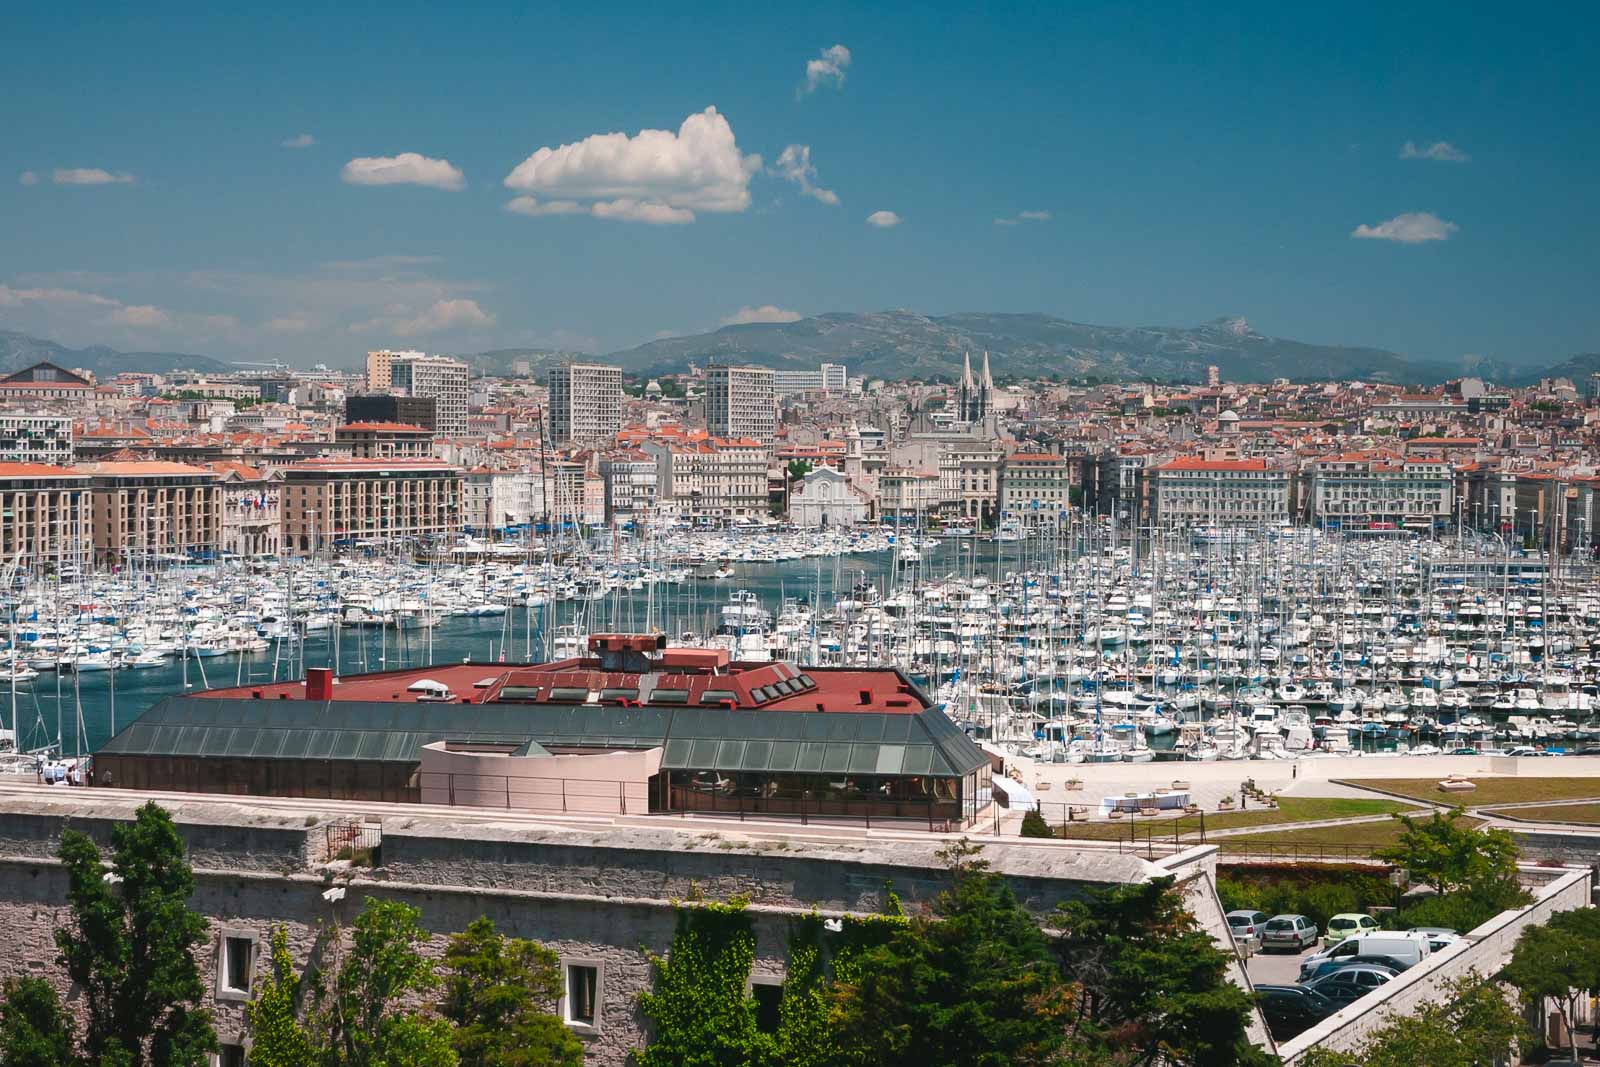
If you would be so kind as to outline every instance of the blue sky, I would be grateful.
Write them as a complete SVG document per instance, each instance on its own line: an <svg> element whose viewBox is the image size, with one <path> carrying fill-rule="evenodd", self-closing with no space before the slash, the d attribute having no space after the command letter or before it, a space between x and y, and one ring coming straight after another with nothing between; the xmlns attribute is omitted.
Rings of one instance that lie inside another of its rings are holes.
<svg viewBox="0 0 1600 1067"><path fill-rule="evenodd" d="M197 351L229 358L352 363L370 346L459 351L530 345L607 351L748 316L886 309L1036 311L1102 324L1186 324L1239 313L1264 332L1318 342L1376 345L1435 360L1473 354L1537 363L1600 347L1596 13L1593 7L1274 5L814 5L778 12L771 5L607 6L603 12L472 5L229 10L237 5L19 9L8 14L0 97L0 325L71 343Z"/></svg>

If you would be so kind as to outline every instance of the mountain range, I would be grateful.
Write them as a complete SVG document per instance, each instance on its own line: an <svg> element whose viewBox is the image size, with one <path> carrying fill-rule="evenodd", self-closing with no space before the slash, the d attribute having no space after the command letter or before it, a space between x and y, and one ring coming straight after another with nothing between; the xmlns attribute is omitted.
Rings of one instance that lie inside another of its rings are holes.
<svg viewBox="0 0 1600 1067"><path fill-rule="evenodd" d="M236 367L209 356L164 352L124 352L102 345L75 349L50 341L11 331L0 330L0 373L9 373L45 360L66 368L81 368L91 371L100 382L124 371L145 371L157 373L183 369L211 372L234 371Z"/></svg>
<svg viewBox="0 0 1600 1067"><path fill-rule="evenodd" d="M996 376L1204 382L1208 366L1216 365L1224 381L1257 382L1281 378L1299 381L1360 379L1426 385L1470 374L1511 386L1535 382L1542 377L1582 378L1600 369L1600 353L1577 355L1552 366L1532 368L1474 356L1454 362L1418 360L1385 349L1316 344L1262 335L1241 317L1226 317L1187 327L1122 327L1089 325L1041 314L961 313L934 317L902 309L866 313L828 313L789 322L729 325L705 334L659 339L601 357L559 349L502 349L461 356L481 375L537 375L565 359L602 359L641 376L678 372L714 361L753 363L781 369L814 370L820 362L846 363L851 374L888 379L956 379L969 352L976 366L987 351ZM206 355L165 352L123 352L100 344L77 349L17 332L0 330L0 372L9 372L42 360L90 370L102 381L123 370L223 372L240 366Z"/></svg>
<svg viewBox="0 0 1600 1067"><path fill-rule="evenodd" d="M638 374L680 370L689 362L736 361L790 369L811 369L821 362L847 363L850 373L883 379L953 377L960 375L965 354L989 353L995 373L1023 377L1054 375L1120 380L1204 381L1208 366L1216 365L1225 381L1362 379L1404 383L1433 383L1472 372L1506 379L1512 372L1508 367L1420 361L1384 349L1314 344L1262 335L1241 317L1225 317L1194 327L1117 327L1083 324L1041 314L964 313L936 316L893 310L873 313L828 313L791 322L730 325L708 334L657 340L613 354L607 358Z"/></svg>

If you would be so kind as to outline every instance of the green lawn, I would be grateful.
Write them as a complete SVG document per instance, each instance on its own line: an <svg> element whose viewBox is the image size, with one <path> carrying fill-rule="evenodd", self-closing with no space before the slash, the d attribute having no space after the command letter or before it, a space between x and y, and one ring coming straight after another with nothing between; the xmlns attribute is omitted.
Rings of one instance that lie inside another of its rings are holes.
<svg viewBox="0 0 1600 1067"><path fill-rule="evenodd" d="M1403 827L1395 819L1376 822L1328 827L1279 830L1215 838L1212 842L1224 852L1284 853L1285 858L1325 854L1335 859L1347 854L1353 856L1368 855L1374 850L1395 843ZM1460 825L1478 825L1482 820L1460 819Z"/></svg>
<svg viewBox="0 0 1600 1067"><path fill-rule="evenodd" d="M1254 807L1240 811L1208 811L1203 820L1205 831L1255 826L1273 826L1350 817L1381 815L1399 811L1413 810L1410 805L1397 801L1359 798L1280 797L1278 811ZM1073 823L1057 828L1062 837L1078 839L1108 840L1127 839L1134 833L1141 840L1151 837L1171 840L1175 834L1197 836L1202 824L1200 816L1126 816L1120 820Z"/></svg>
<svg viewBox="0 0 1600 1067"><path fill-rule="evenodd" d="M1569 823L1585 825L1600 825L1600 804L1560 804L1505 808L1496 812L1515 818L1532 821Z"/></svg>
<svg viewBox="0 0 1600 1067"><path fill-rule="evenodd" d="M1439 778L1415 779L1347 779L1344 784L1414 797L1424 801L1462 806L1477 806L1523 802L1600 798L1600 778L1579 778L1479 777L1467 776L1478 787L1471 791L1446 793L1438 789Z"/></svg>

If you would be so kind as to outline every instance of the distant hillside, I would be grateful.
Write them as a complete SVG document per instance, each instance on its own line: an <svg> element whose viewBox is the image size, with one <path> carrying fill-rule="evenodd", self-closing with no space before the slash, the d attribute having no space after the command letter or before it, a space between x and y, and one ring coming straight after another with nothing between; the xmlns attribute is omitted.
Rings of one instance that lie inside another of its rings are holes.
<svg viewBox="0 0 1600 1067"><path fill-rule="evenodd" d="M1600 352L1574 355L1560 363L1542 369L1530 370L1520 375L1520 384L1532 385L1545 378L1568 378L1581 389L1589 374L1600 373Z"/></svg>
<svg viewBox="0 0 1600 1067"><path fill-rule="evenodd" d="M1217 365L1225 381L1353 379L1429 384L1462 374L1462 367L1411 360L1397 353L1379 349L1312 344L1260 335L1242 318L1223 318L1195 327L1112 327L1081 324L1041 314L962 313L936 317L895 310L865 314L829 313L788 323L733 325L708 334L654 341L607 357L633 371L654 372L681 370L688 362L741 361L781 368L811 368L823 361L847 363L851 373L891 379L959 376L964 351L976 357L987 349L996 374L1094 376L1109 380L1149 377L1172 381L1204 381L1207 365Z"/></svg>
<svg viewBox="0 0 1600 1067"><path fill-rule="evenodd" d="M74 349L46 340L10 331L0 330L0 372L9 373L41 361L48 361L67 368L82 368L91 371L101 382L123 371L147 371L157 373L184 369L211 372L229 371L238 369L211 357L167 352L124 352L100 345Z"/></svg>
<svg viewBox="0 0 1600 1067"><path fill-rule="evenodd" d="M474 372L490 376L531 376L542 379L544 370L565 360L595 359L594 355L562 350L523 348L513 348L489 351L456 357L468 362Z"/></svg>

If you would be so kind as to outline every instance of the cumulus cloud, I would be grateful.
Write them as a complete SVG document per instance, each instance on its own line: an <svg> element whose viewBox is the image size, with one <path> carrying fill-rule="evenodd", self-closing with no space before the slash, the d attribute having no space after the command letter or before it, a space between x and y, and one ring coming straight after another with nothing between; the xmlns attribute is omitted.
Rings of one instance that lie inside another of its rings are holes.
<svg viewBox="0 0 1600 1067"><path fill-rule="evenodd" d="M295 315L272 318L265 323L265 328L270 332L280 334L296 334L303 333L310 329L312 324L307 318Z"/></svg>
<svg viewBox="0 0 1600 1067"><path fill-rule="evenodd" d="M170 320L167 313L161 309L151 305L126 305L117 309L109 316L108 321L117 325L146 328L166 326Z"/></svg>
<svg viewBox="0 0 1600 1067"><path fill-rule="evenodd" d="M1376 225L1359 225L1351 234L1352 238L1381 240L1407 244L1413 244L1447 240L1451 234L1458 230L1457 224L1443 220L1430 212L1412 212L1401 214Z"/></svg>
<svg viewBox="0 0 1600 1067"><path fill-rule="evenodd" d="M237 327L237 322L231 316L177 313L149 304L130 304L95 292L56 286L18 288L0 283L0 308L41 311L50 325L58 318L76 325L88 324L95 327L178 330L194 335L210 336Z"/></svg>
<svg viewBox="0 0 1600 1067"><path fill-rule="evenodd" d="M67 168L53 170L53 183L60 185L77 185L90 186L112 184L132 184L135 180L133 175L121 172L112 172L98 168Z"/></svg>
<svg viewBox="0 0 1600 1067"><path fill-rule="evenodd" d="M342 180L347 184L373 186L412 184L459 192L465 185L464 174L447 160L429 158L413 152L407 152L391 157L357 157L346 163L341 172Z"/></svg>
<svg viewBox="0 0 1600 1067"><path fill-rule="evenodd" d="M1409 140L1403 144L1400 154L1401 159L1416 159L1447 162L1466 162L1471 158L1467 153L1446 141L1438 141L1421 146Z"/></svg>
<svg viewBox="0 0 1600 1067"><path fill-rule="evenodd" d="M475 300L463 298L438 300L418 315L401 305L390 305L386 314L351 326L350 332L384 332L401 338L463 329L491 327L495 322L495 316L481 308Z"/></svg>
<svg viewBox="0 0 1600 1067"><path fill-rule="evenodd" d="M840 201L836 193L816 185L817 171L810 158L810 149L808 145L791 144L784 148L771 172L798 185L802 195L812 197L825 204L836 206Z"/></svg>
<svg viewBox="0 0 1600 1067"><path fill-rule="evenodd" d="M872 213L866 219L867 224L877 228L891 228L900 224L902 220L894 211L880 210Z"/></svg>
<svg viewBox="0 0 1600 1067"><path fill-rule="evenodd" d="M749 180L762 164L759 155L742 155L728 120L713 107L686 117L677 131L646 129L633 136L618 132L592 135L579 142L537 149L504 179L504 186L523 194L507 205L509 210L528 215L576 214L575 205L595 217L649 223L685 223L694 221L696 212L742 212L750 205Z"/></svg>
<svg viewBox="0 0 1600 1067"><path fill-rule="evenodd" d="M316 144L315 138L309 133L303 132L279 142L283 148L300 149L311 147Z"/></svg>
<svg viewBox="0 0 1600 1067"><path fill-rule="evenodd" d="M769 304L756 307L747 306L742 307L736 312L721 319L721 326L763 323L786 323L798 321L803 317L800 313Z"/></svg>
<svg viewBox="0 0 1600 1067"><path fill-rule="evenodd" d="M508 211L529 216L548 216L586 214L590 212L584 205L572 200L540 201L532 196L518 196L505 205Z"/></svg>
<svg viewBox="0 0 1600 1067"><path fill-rule="evenodd" d="M842 44L836 44L821 51L819 56L808 61L806 65L806 79L799 95L806 95L822 87L842 88L852 57L850 50Z"/></svg>
<svg viewBox="0 0 1600 1067"><path fill-rule="evenodd" d="M1046 210L1033 210L1029 211L1020 211L1015 216L997 217L993 220L995 225L1006 227L1016 226L1023 223L1032 222L1049 221L1052 217L1051 212Z"/></svg>
<svg viewBox="0 0 1600 1067"><path fill-rule="evenodd" d="M24 171L18 176L19 183L25 186L32 186L38 184L39 178L36 172L30 170Z"/></svg>

